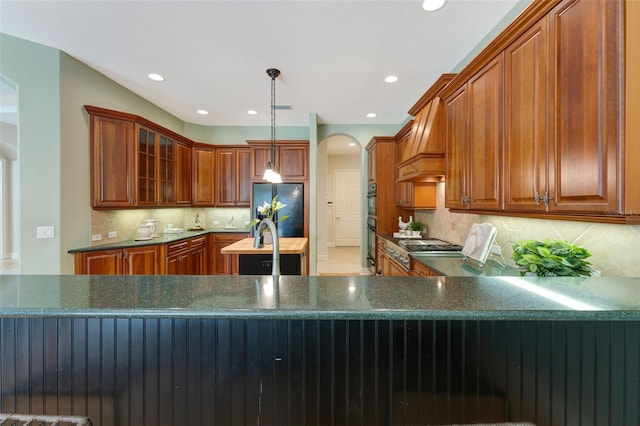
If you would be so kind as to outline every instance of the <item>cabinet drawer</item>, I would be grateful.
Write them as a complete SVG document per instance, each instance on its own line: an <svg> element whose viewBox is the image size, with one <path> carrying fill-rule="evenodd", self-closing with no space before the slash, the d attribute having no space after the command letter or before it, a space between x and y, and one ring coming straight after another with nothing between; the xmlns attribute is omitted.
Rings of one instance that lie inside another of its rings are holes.
<svg viewBox="0 0 640 426"><path fill-rule="evenodd" d="M204 235L203 236L195 237L190 240L189 240L191 245L191 249L196 249L200 247L205 245L207 242L207 237L208 236Z"/></svg>
<svg viewBox="0 0 640 426"><path fill-rule="evenodd" d="M167 244L167 257L173 256L174 255L183 251L187 251L189 248L189 240L187 239L183 239L185 240L182 240Z"/></svg>

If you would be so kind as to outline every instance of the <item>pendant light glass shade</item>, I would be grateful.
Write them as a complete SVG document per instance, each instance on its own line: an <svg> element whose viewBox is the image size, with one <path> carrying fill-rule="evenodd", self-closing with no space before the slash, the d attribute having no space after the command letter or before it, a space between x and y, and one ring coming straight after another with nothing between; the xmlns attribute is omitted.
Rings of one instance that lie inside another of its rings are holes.
<svg viewBox="0 0 640 426"><path fill-rule="evenodd" d="M446 2L446 0L424 0L422 6L425 11L435 11L443 7Z"/></svg>
<svg viewBox="0 0 640 426"><path fill-rule="evenodd" d="M278 69L270 68L266 72L271 78L271 155L271 160L267 163L263 179L272 183L282 183L282 179L275 164L275 91L275 79L279 76L280 72Z"/></svg>

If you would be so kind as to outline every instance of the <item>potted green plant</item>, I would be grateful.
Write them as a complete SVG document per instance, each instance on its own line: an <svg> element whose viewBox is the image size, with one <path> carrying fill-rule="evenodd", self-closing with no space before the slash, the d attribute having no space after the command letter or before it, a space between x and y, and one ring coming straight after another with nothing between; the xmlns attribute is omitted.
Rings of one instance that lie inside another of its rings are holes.
<svg viewBox="0 0 640 426"><path fill-rule="evenodd" d="M413 219L409 224L408 227L410 231L411 229L413 237L414 236L419 236L423 230L424 226L423 223L417 220Z"/></svg>
<svg viewBox="0 0 640 426"><path fill-rule="evenodd" d="M536 240L525 240L517 241L513 246L513 258L520 271L521 276L528 275L536 275L541 277L564 276L592 276L596 271L592 268L590 262L584 260L592 255L585 247L578 246L564 241L546 239L542 241Z"/></svg>

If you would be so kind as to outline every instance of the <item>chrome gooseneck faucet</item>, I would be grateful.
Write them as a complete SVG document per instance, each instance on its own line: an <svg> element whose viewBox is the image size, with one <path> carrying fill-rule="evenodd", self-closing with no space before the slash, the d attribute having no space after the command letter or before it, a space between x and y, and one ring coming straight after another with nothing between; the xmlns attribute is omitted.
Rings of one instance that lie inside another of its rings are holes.
<svg viewBox="0 0 640 426"><path fill-rule="evenodd" d="M263 219L259 224L257 230L255 234L254 243L253 247L257 249L263 247L262 239L263 233L264 228L268 226L269 230L271 231L273 243L272 276L279 276L280 274L279 240L278 236L277 229L273 221L269 219Z"/></svg>

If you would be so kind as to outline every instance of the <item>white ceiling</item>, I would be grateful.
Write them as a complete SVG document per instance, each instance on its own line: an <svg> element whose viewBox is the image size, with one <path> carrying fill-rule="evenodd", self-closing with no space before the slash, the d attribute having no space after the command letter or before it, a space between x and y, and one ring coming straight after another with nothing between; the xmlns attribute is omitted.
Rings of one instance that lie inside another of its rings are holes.
<svg viewBox="0 0 640 426"><path fill-rule="evenodd" d="M0 0L0 29L4 33L62 50L186 122L204 125L269 125L270 81L265 69L277 67L283 72L276 81L276 102L280 105L291 104L292 110L277 111L277 125L308 125L310 113L316 113L320 123L341 124L401 124L408 118L407 111L442 73L450 72L511 9L518 0L451 0L439 11L428 13L421 9L421 0L304 0L108 1L26 1ZM156 83L146 77L151 72L162 74L166 81ZM398 75L399 81L391 85L382 80L390 74ZM210 112L205 117L196 113L197 108ZM258 115L247 115L249 108L258 111ZM370 111L378 115L374 118L365 117Z"/></svg>

